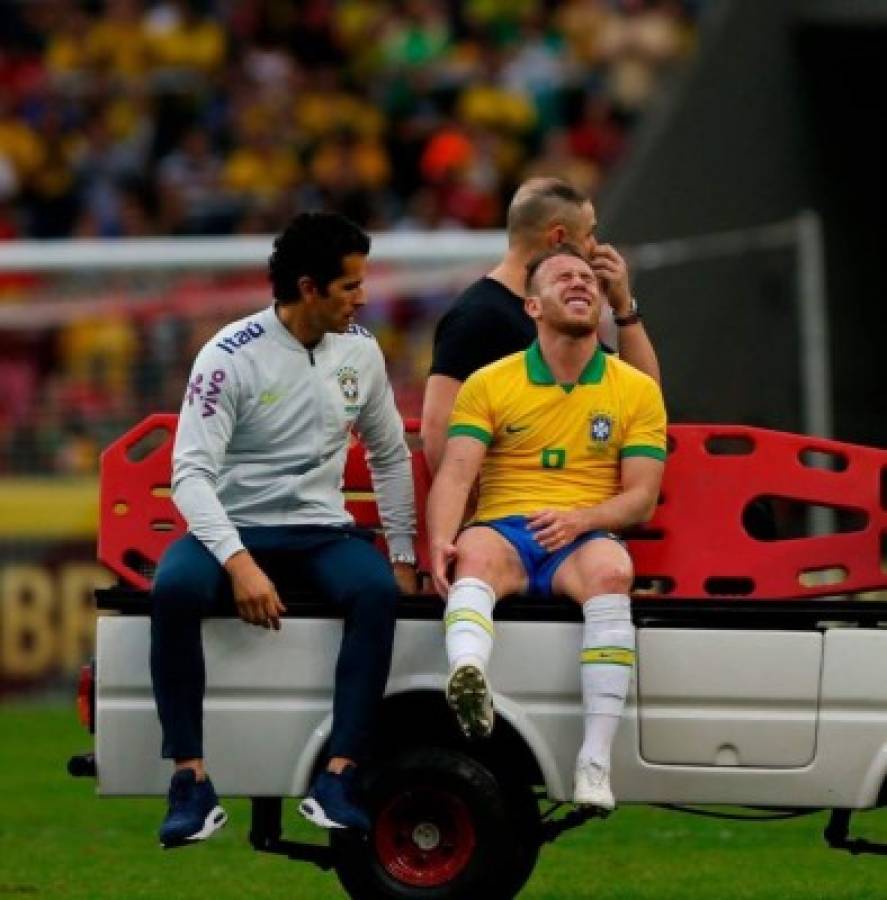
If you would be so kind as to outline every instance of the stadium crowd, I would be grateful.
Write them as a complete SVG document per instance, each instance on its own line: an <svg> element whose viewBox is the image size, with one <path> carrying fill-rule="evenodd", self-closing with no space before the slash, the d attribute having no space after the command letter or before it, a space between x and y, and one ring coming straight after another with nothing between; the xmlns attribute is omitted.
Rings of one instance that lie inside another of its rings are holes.
<svg viewBox="0 0 887 900"><path fill-rule="evenodd" d="M274 0L77 1L6 2L0 39L0 239L273 233L298 209L335 208L370 230L499 227L514 186L529 175L559 175L591 197L624 152L634 124L664 74L692 51L699 0L400 0L307 0L301 4ZM122 316L58 325L39 334L4 331L0 378L0 471L93 471L98 448L147 409L178 408L185 362L212 323L186 316L140 318ZM392 334L386 347L410 413L422 368L411 341ZM0 272L0 298L19 300L34 288L26 279L4 279Z"/></svg>

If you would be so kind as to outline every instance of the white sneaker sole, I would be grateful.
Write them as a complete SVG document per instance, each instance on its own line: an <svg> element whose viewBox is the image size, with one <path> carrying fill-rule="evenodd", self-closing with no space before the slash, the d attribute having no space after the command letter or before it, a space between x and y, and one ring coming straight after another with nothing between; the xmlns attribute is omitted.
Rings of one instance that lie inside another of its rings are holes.
<svg viewBox="0 0 887 900"><path fill-rule="evenodd" d="M299 811L307 820L320 827L326 829L343 829L347 826L329 819L320 805L314 798L306 797L299 805Z"/></svg>
<svg viewBox="0 0 887 900"><path fill-rule="evenodd" d="M178 847L205 840L211 836L217 831L224 827L228 820L227 812L218 804L208 814L201 829L193 834L178 841L167 844L161 843L161 847L168 849Z"/></svg>
<svg viewBox="0 0 887 900"><path fill-rule="evenodd" d="M488 737L493 730L494 718L491 694L483 672L477 667L472 665L464 665L455 669L448 680L446 691L447 703L454 712L460 727L466 737Z"/></svg>

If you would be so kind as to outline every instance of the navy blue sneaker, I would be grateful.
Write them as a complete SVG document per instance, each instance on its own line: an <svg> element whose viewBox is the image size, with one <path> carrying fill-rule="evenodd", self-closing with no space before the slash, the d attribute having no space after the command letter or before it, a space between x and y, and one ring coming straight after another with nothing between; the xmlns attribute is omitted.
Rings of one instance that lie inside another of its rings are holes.
<svg viewBox="0 0 887 900"><path fill-rule="evenodd" d="M369 833L371 826L369 816L354 800L357 772L355 766L348 766L340 775L325 771L318 776L305 799L300 803L299 808L302 815L314 824L326 829L341 828L352 828Z"/></svg>
<svg viewBox="0 0 887 900"><path fill-rule="evenodd" d="M188 767L176 772L172 777L168 796L169 804L168 811L159 831L160 842L164 848L178 847L206 839L226 824L228 816L219 804L217 795L209 778L198 782L195 772Z"/></svg>

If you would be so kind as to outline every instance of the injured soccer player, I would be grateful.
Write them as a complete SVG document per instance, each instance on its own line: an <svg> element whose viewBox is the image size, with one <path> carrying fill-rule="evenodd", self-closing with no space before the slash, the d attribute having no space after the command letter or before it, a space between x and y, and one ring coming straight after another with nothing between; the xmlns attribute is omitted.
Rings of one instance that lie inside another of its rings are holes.
<svg viewBox="0 0 887 900"><path fill-rule="evenodd" d="M460 388L450 421L446 451L429 496L428 517L434 585L446 602L445 627L449 666L447 700L466 736L487 737L494 727L492 692L487 673L494 642L493 609L496 602L516 593L564 595L581 605L585 622L579 661L585 735L576 762L574 803L610 811L615 806L609 778L612 743L623 711L635 659L635 635L629 597L634 567L618 532L648 520L655 510L666 457L666 416L661 393L655 380L600 349L597 334L603 299L596 275L579 249L562 244L534 258L527 266L526 310L537 326L537 340L524 352L515 353L473 373ZM477 512L465 528L461 528L468 494L479 475Z"/></svg>

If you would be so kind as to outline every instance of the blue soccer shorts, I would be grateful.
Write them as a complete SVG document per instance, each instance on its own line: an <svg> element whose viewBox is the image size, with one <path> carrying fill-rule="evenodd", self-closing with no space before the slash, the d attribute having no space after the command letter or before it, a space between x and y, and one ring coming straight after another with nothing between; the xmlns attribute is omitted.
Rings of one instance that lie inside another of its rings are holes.
<svg viewBox="0 0 887 900"><path fill-rule="evenodd" d="M509 542L517 551L529 580L528 593L553 594L552 581L557 569L574 551L590 540L605 538L622 543L613 533L602 530L596 530L585 532L560 549L550 552L540 545L528 523L528 517L515 515L491 520L474 522L470 527L481 526L492 528Z"/></svg>

